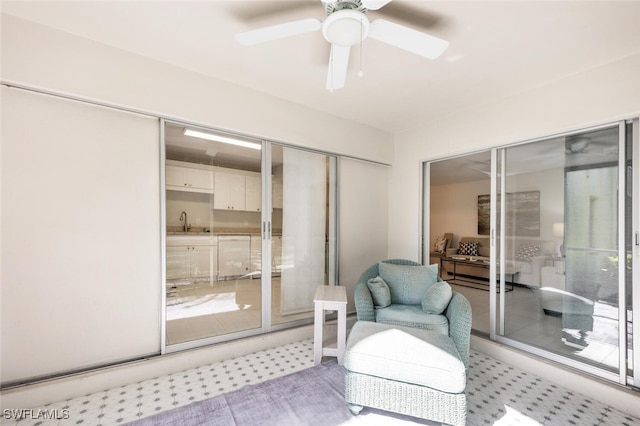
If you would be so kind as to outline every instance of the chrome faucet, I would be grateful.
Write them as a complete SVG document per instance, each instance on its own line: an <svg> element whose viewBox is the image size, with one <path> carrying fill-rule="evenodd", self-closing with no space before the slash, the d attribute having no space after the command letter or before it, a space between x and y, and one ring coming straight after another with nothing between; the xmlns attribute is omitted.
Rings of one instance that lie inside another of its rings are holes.
<svg viewBox="0 0 640 426"><path fill-rule="evenodd" d="M187 213L184 211L182 211L179 219L181 223L184 219L184 232L188 232L189 228L190 230L190 226L188 223L187 217Z"/></svg>

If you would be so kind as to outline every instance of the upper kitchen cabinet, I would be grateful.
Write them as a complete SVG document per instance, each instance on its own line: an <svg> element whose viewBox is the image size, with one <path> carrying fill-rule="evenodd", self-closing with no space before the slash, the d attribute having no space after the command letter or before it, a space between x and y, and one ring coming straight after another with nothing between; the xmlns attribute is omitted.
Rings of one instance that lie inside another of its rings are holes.
<svg viewBox="0 0 640 426"><path fill-rule="evenodd" d="M229 169L219 169L215 171L216 193L214 201L214 209L225 210L232 210L261 212L261 177L259 173Z"/></svg>
<svg viewBox="0 0 640 426"><path fill-rule="evenodd" d="M172 190L207 193L214 194L214 173L211 167L203 165L186 163L175 161L167 160L166 169L166 185L167 189Z"/></svg>
<svg viewBox="0 0 640 426"><path fill-rule="evenodd" d="M283 179L281 175L280 176L274 175L272 179L272 207L276 209L283 209Z"/></svg>
<svg viewBox="0 0 640 426"><path fill-rule="evenodd" d="M262 182L260 176L251 176L247 175L245 178L245 191L246 189L245 198L245 207L247 211L260 212L262 203L261 196L261 192Z"/></svg>
<svg viewBox="0 0 640 426"><path fill-rule="evenodd" d="M214 198L214 208L221 210L245 210L246 206L245 193L246 193L245 184L245 174L222 171L216 171L217 192Z"/></svg>

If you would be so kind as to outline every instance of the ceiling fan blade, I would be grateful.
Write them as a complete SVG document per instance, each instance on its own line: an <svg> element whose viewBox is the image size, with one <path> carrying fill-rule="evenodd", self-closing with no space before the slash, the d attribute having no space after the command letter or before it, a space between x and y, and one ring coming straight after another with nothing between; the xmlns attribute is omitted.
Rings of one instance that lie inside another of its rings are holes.
<svg viewBox="0 0 640 426"><path fill-rule="evenodd" d="M449 42L439 38L414 30L410 28L387 21L383 19L377 19L371 22L370 30L367 36L382 42L419 55L430 59L434 59L441 55L449 46Z"/></svg>
<svg viewBox="0 0 640 426"><path fill-rule="evenodd" d="M369 10L377 10L383 7L391 1L392 0L362 0L362 3L363 7Z"/></svg>
<svg viewBox="0 0 640 426"><path fill-rule="evenodd" d="M235 40L242 45L249 46L288 37L320 30L322 26L322 22L318 19L310 18L262 28L240 33L235 35Z"/></svg>
<svg viewBox="0 0 640 426"><path fill-rule="evenodd" d="M229 2L229 13L237 20L247 23L264 21L265 18L281 18L289 14L311 15L318 12L320 6L317 1L301 0L289 0L285 1L262 1L258 2L252 1L237 1Z"/></svg>
<svg viewBox="0 0 640 426"><path fill-rule="evenodd" d="M332 44L330 55L329 63L326 86L327 90L332 91L338 89L343 88L345 84L351 46L341 46L334 44Z"/></svg>

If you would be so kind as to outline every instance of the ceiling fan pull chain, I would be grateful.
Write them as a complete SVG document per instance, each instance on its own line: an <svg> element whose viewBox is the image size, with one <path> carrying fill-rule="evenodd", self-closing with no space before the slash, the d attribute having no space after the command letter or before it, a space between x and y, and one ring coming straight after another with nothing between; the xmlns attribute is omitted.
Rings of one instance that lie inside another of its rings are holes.
<svg viewBox="0 0 640 426"><path fill-rule="evenodd" d="M361 21L360 32L360 42L359 63L360 61L358 76L361 77L363 76L362 63L362 59L363 39L363 28L364 24L361 18L360 23Z"/></svg>
<svg viewBox="0 0 640 426"><path fill-rule="evenodd" d="M330 92L333 93L334 89L334 52L333 47L330 52L330 65L329 63L330 71L330 78L331 82L330 86Z"/></svg>

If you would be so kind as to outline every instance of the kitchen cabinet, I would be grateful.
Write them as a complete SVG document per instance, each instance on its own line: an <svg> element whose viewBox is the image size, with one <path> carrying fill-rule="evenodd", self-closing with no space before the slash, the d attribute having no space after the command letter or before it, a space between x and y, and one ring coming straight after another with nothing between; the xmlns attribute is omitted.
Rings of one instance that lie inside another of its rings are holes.
<svg viewBox="0 0 640 426"><path fill-rule="evenodd" d="M167 163L165 173L166 185L167 189L191 192L214 193L214 171L208 168L202 168L190 167L174 164ZM182 164L189 164L187 163L179 163Z"/></svg>
<svg viewBox="0 0 640 426"><path fill-rule="evenodd" d="M261 177L259 173L238 171L226 169L218 169L215 174L216 192L214 199L214 209L260 212L262 205L261 191L262 181Z"/></svg>
<svg viewBox="0 0 640 426"><path fill-rule="evenodd" d="M259 235L255 235L250 238L251 262L251 272L256 276L262 272L262 237ZM279 275L282 270L282 237L278 235L279 236L272 236L271 243L271 254L272 258L270 270L271 274L275 276Z"/></svg>
<svg viewBox="0 0 640 426"><path fill-rule="evenodd" d="M251 263L250 245L251 243L249 235L225 235L218 237L218 279L224 280L225 279L236 278L248 276L250 271Z"/></svg>
<svg viewBox="0 0 640 426"><path fill-rule="evenodd" d="M216 270L215 266L217 262L217 246L200 246L196 245L191 247L190 264L190 271L191 277L199 278L202 277L211 277L213 281L216 274Z"/></svg>
<svg viewBox="0 0 640 426"><path fill-rule="evenodd" d="M251 267L250 271L254 277L259 275L262 271L262 237L259 235L252 235L250 238L250 253Z"/></svg>
<svg viewBox="0 0 640 426"><path fill-rule="evenodd" d="M172 247L167 245L166 252L166 276L167 280L170 280L182 278L190 278L190 254L188 248L184 247Z"/></svg>
<svg viewBox="0 0 640 426"><path fill-rule="evenodd" d="M262 202L261 195L262 180L260 176L251 176L247 175L245 178L245 207L246 211L261 211Z"/></svg>
<svg viewBox="0 0 640 426"><path fill-rule="evenodd" d="M276 275L280 275L282 271L282 236L272 236L272 241L271 245L272 253L272 274Z"/></svg>
<svg viewBox="0 0 640 426"><path fill-rule="evenodd" d="M221 210L245 210L246 206L246 189L245 174L221 171L216 171L215 175L216 187L216 193L214 199L214 208Z"/></svg>
<svg viewBox="0 0 640 426"><path fill-rule="evenodd" d="M278 235L271 236L271 269L271 274L275 276L279 275L282 271L282 236ZM262 236L258 235L251 235L251 273L255 274L255 276L262 272Z"/></svg>
<svg viewBox="0 0 640 426"><path fill-rule="evenodd" d="M272 207L275 209L283 209L283 180L282 176L274 176L272 179Z"/></svg>
<svg viewBox="0 0 640 426"><path fill-rule="evenodd" d="M217 263L218 257L217 250L216 237L177 237L167 236L167 243L166 255L167 263L167 270L166 272L167 280L176 279L184 279L188 278L214 281L217 274Z"/></svg>

